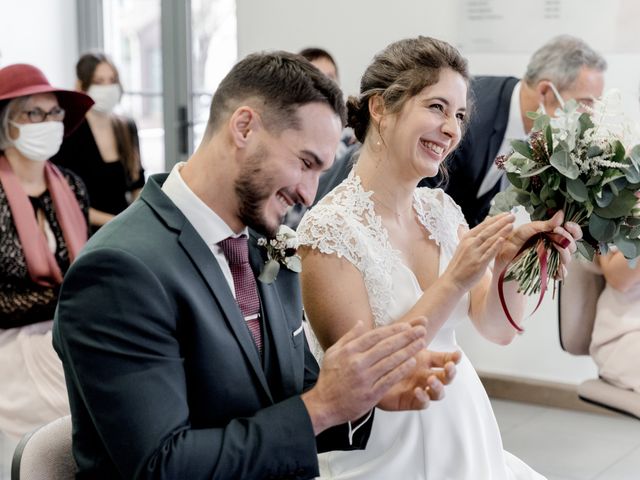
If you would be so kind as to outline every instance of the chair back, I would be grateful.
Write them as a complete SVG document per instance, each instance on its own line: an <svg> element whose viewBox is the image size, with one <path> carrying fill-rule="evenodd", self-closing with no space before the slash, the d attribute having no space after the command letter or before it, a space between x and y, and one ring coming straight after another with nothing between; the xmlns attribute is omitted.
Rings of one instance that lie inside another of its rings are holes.
<svg viewBox="0 0 640 480"><path fill-rule="evenodd" d="M566 351L575 355L588 355L595 318L597 302L605 284L604 278L598 266L580 258L576 258L569 264L567 274L559 289L558 304L559 333L561 347Z"/></svg>
<svg viewBox="0 0 640 480"><path fill-rule="evenodd" d="M72 453L72 425L70 415L55 420L24 436L16 447L11 466L11 480L74 480L76 472L76 465Z"/></svg>

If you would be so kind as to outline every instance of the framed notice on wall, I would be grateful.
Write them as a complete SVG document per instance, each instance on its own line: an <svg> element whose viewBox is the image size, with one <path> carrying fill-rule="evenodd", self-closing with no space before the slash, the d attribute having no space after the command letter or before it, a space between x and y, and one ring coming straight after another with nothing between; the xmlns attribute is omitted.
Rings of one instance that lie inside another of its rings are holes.
<svg viewBox="0 0 640 480"><path fill-rule="evenodd" d="M555 35L570 34L581 38L602 53L640 53L640 30L637 23L640 18L640 3L636 0L460 0L458 47L465 53L524 53L533 51Z"/></svg>

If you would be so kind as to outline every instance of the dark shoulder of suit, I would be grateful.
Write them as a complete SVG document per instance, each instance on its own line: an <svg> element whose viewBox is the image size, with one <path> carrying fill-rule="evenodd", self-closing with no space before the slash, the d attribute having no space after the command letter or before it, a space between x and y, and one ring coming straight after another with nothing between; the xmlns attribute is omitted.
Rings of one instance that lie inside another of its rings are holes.
<svg viewBox="0 0 640 480"><path fill-rule="evenodd" d="M320 178L317 193L313 204L315 204L344 180L347 178L356 160L361 144L357 143L350 146L341 157L336 158L331 168L322 174Z"/></svg>
<svg viewBox="0 0 640 480"><path fill-rule="evenodd" d="M502 77L480 76L473 79L471 87L472 106L471 111L472 118L461 143L447 162L448 180L444 189L462 209L470 226L476 226L488 213L489 203L497 191L497 188L478 199L477 193L486 173L493 162L503 140L508 121L511 98L513 90L518 81L516 77Z"/></svg>

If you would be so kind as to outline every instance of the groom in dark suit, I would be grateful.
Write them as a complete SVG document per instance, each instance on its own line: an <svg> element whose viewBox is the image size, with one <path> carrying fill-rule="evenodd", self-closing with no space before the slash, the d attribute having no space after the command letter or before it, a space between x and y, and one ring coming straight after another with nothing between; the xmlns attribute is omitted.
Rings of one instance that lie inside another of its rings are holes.
<svg viewBox="0 0 640 480"><path fill-rule="evenodd" d="M297 202L312 203L320 173L331 166L345 114L340 89L299 56L280 52L250 55L234 67L215 92L204 140L186 164L177 164L170 174L151 176L139 199L121 215L99 230L65 276L55 320L54 344L64 364L73 420L73 447L80 478L246 479L263 478L310 478L318 475L317 451L364 448L371 427L373 407L383 398L397 398L396 409L421 408L443 395L443 387L456 372L448 354L433 354L429 364L416 365L416 353L425 347L423 323L385 327L365 333L359 324L327 352L320 373L305 341L297 274L283 266L272 284L255 280L268 257L253 235L273 237L287 208ZM435 379L428 367L445 367Z"/></svg>
<svg viewBox="0 0 640 480"><path fill-rule="evenodd" d="M551 115L567 100L574 99L587 106L592 105L594 99L602 95L606 60L580 39L564 35L552 39L533 54L522 81L514 77L478 76L473 79L470 90L473 100L473 111L470 123L459 146L446 163L448 178L442 183L442 176L423 180L423 184L431 186L444 185L445 190L461 208L470 227L477 225L488 215L492 198L506 186L501 173L494 166L496 156L509 153L511 140L526 137L533 125L533 121L525 115L530 111L542 110Z"/></svg>

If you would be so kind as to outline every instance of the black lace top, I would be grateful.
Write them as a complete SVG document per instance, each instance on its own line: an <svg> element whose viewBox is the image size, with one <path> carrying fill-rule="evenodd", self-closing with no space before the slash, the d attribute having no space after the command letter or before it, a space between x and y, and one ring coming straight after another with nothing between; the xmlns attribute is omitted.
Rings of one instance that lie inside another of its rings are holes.
<svg viewBox="0 0 640 480"><path fill-rule="evenodd" d="M4 189L0 183L0 329L7 329L52 319L56 304L58 289L41 286L32 281L28 273L26 262ZM56 240L57 247L55 257L63 274L67 271L69 264L69 255L59 222L56 217L51 196L47 190L40 197L31 199L33 205L42 209ZM76 197L83 212L88 220L88 198L85 186L78 176L63 168L58 167L64 175Z"/></svg>

